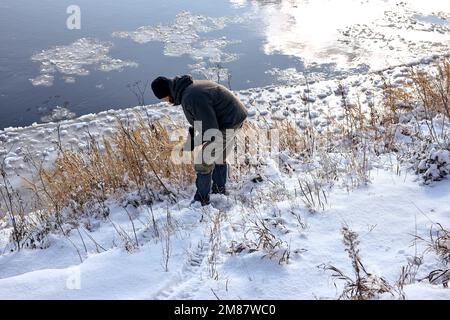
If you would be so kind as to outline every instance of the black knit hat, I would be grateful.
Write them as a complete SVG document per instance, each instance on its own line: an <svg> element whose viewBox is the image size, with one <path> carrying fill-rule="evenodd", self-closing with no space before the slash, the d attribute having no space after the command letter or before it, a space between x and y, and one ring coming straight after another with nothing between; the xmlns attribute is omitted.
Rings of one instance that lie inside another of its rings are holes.
<svg viewBox="0 0 450 320"><path fill-rule="evenodd" d="M153 81L151 85L153 91L155 95L158 99L162 99L163 98L171 95L170 86L170 79L166 78L167 77L160 76Z"/></svg>

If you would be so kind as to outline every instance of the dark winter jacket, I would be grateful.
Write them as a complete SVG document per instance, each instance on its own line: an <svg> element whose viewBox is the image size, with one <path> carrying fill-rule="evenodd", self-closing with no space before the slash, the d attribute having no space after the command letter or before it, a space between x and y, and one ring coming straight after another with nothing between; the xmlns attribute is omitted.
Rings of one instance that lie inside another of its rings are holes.
<svg viewBox="0 0 450 320"><path fill-rule="evenodd" d="M184 113L189 123L193 126L195 121L201 121L203 133L209 129L217 129L221 130L228 129L234 129L240 126L247 117L247 110L240 100L229 90L223 86L212 81L200 80L194 80L188 74L180 77L176 77L172 80L171 89L173 101L175 105L182 105Z"/></svg>

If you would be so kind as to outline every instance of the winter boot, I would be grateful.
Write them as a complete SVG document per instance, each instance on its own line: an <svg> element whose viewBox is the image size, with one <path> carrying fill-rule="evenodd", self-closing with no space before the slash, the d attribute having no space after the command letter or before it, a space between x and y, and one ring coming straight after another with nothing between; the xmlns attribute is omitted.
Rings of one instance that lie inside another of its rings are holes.
<svg viewBox="0 0 450 320"><path fill-rule="evenodd" d="M222 164L218 165L216 164L212 174L213 185L212 186L212 193L215 194L219 194L228 195L225 185L226 185L227 175L227 166L226 164Z"/></svg>
<svg viewBox="0 0 450 320"><path fill-rule="evenodd" d="M211 173L209 174L201 174L197 173L196 184L197 189L196 193L194 197L194 202L199 201L203 207L210 204L210 199L209 195L211 190Z"/></svg>
<svg viewBox="0 0 450 320"><path fill-rule="evenodd" d="M219 187L218 185L214 184L213 183L212 190L212 194L216 194L229 195L229 193L226 189L226 187Z"/></svg>

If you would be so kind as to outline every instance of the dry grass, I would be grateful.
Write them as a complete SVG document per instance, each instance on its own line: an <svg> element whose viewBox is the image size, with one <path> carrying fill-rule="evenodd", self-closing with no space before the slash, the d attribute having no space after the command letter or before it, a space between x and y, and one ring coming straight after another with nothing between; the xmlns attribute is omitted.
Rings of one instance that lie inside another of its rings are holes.
<svg viewBox="0 0 450 320"><path fill-rule="evenodd" d="M49 218L48 212L44 210L39 210L34 207L30 208L30 204L25 201L19 189L15 188L6 173L4 159L0 163L0 212L5 213L11 225L12 229L10 236L10 242L12 246L9 250L20 250L24 248L34 249L38 248L43 249L48 246L46 239L46 235L57 227ZM30 211L35 211L30 216Z"/></svg>
<svg viewBox="0 0 450 320"><path fill-rule="evenodd" d="M300 191L295 190L296 199L298 195L308 208L309 208L310 212L314 212L318 210L325 210L325 206L328 201L325 189L321 186L319 184L316 180L310 181L305 180L301 181L299 178L298 182Z"/></svg>
<svg viewBox="0 0 450 320"><path fill-rule="evenodd" d="M399 124L402 114L411 113L417 121L426 120L430 135L435 142L439 143L448 138L443 131L439 132L436 128L435 119L436 115L442 115L442 121L450 120L450 60L444 60L437 64L434 69L429 72L420 71L413 67L409 71L406 82L400 86L396 86L386 81L385 82L383 107L385 107L381 117L381 124L387 128L391 125Z"/></svg>
<svg viewBox="0 0 450 320"><path fill-rule="evenodd" d="M138 115L138 123L132 126L119 121L114 132L97 140L90 134L86 149L77 151L58 146L58 155L52 167L45 167L42 162L30 158L29 162L34 172L34 178L25 180L26 187L33 193L35 205L33 209L40 218L38 225L51 224L51 229L59 229L64 235L68 232L62 226L77 228L81 216L90 216L108 218L110 212L107 203L109 199L115 198L121 202L127 201L121 198L130 192L139 195L138 203L134 200L133 205L151 205L154 201L167 199L175 201L179 196L186 197L185 190L193 183L195 175L192 163L175 164L171 157L175 147L179 145L179 141L172 141L169 130L158 122L147 123ZM21 241L27 238L35 228L19 194L7 183L2 189L1 202L7 213L11 215L14 226L13 241L17 243L17 247L22 246ZM244 135L250 138L259 137L258 143L248 142L245 152L246 157L262 158L267 157L268 147L266 143L272 139L271 134L278 134L263 127L247 123L243 131ZM282 149L288 149L293 155L303 148L299 143L301 135L291 123L278 123L276 128L281 128ZM237 178L244 176L260 165L249 162L238 162ZM125 235L119 229L118 233L131 250L138 245L133 236ZM5 173L4 180L8 180Z"/></svg>
<svg viewBox="0 0 450 320"><path fill-rule="evenodd" d="M244 153L249 156L259 157L263 157L267 156L267 152L271 151L270 147L275 147L280 151L288 151L293 156L302 157L308 154L308 143L306 135L300 131L298 127L294 122L287 120L277 120L270 124L262 122L258 123L246 121L242 130L241 141Z"/></svg>
<svg viewBox="0 0 450 320"><path fill-rule="evenodd" d="M404 287L417 281L417 275L420 267L423 263L423 257L416 256L412 259L408 259L408 262L406 266L402 266L399 277L395 285L397 291L402 299L406 299L406 295L404 291Z"/></svg>
<svg viewBox="0 0 450 320"><path fill-rule="evenodd" d="M233 166L232 177L235 181L239 181L242 177L249 176L260 177L261 169L267 162L268 159L273 159L281 165L283 171L291 171L290 165L282 161L279 152L286 152L290 157L298 159L305 159L308 155L310 151L308 148L308 138L302 133L294 122L287 120L279 121L267 122L245 122L243 127L237 136L235 148L236 153L234 158L229 158Z"/></svg>
<svg viewBox="0 0 450 320"><path fill-rule="evenodd" d="M271 252L277 248L281 247L282 242L279 238L275 236L269 227L264 219L259 218L252 221L253 225L251 229L255 237L255 246L254 246L256 250L262 249Z"/></svg>
<svg viewBox="0 0 450 320"><path fill-rule="evenodd" d="M19 250L23 247L22 240L27 232L27 227L25 223L25 212L24 207L19 194L13 187L11 183L6 174L5 166L3 160L0 164L0 174L1 178L0 189L0 198L6 213L12 224L12 228L11 239L17 249Z"/></svg>
<svg viewBox="0 0 450 320"><path fill-rule="evenodd" d="M407 76L408 81L400 86L393 85L393 84L385 80L383 106L388 113L385 116L383 123L398 123L399 113L406 111L411 111L419 105L425 108L424 112L429 112L428 116L438 113L444 114L450 117L449 100L450 102L450 60L444 60L436 65L434 69L427 73L420 71L412 66Z"/></svg>
<svg viewBox="0 0 450 320"><path fill-rule="evenodd" d="M415 236L417 240L424 242L427 246L426 252L434 251L441 259L444 264L450 264L450 231L443 227L441 224L438 223L433 225L430 230L429 235L429 240L419 236Z"/></svg>
<svg viewBox="0 0 450 320"><path fill-rule="evenodd" d="M278 130L279 144L279 149L284 151L285 150L289 151L291 155L298 157L304 157L311 153L310 146L313 144L308 143L308 139L309 135L301 132L298 127L294 122L290 121L276 121L274 124L274 129Z"/></svg>
<svg viewBox="0 0 450 320"><path fill-rule="evenodd" d="M443 285L444 288L448 288L448 284L450 281L450 269L438 269L430 272L424 279L427 279L431 284L435 285L439 285L439 284Z"/></svg>
<svg viewBox="0 0 450 320"><path fill-rule="evenodd" d="M450 271L447 267L450 262L450 232L440 224L436 223L430 230L429 239L424 238L416 235L414 239L422 241L426 244L426 252L433 252L437 254L441 260L445 268L433 270L425 277L419 280L420 281L427 280L430 284L437 285L443 285L444 288L448 288L448 284L450 281Z"/></svg>
<svg viewBox="0 0 450 320"><path fill-rule="evenodd" d="M432 112L444 114L448 117L450 117L450 108L449 104L450 98L450 60L446 60L437 65L435 71L430 74L418 71L413 69L411 72L414 89L414 93L417 99L421 101L426 111L428 110Z"/></svg>
<svg viewBox="0 0 450 320"><path fill-rule="evenodd" d="M243 233L244 238L242 242L240 242L233 240L228 248L227 252L232 255L239 254L243 252L247 253L260 252L262 253L261 259L267 258L267 259L276 261L280 264L287 264L290 262L291 254L291 244L283 240L275 234L275 228L286 228L276 221L269 221L269 219L257 218L249 220L249 226ZM302 249L298 249L293 252L298 253L305 251Z"/></svg>
<svg viewBox="0 0 450 320"><path fill-rule="evenodd" d="M375 298L379 294L390 292L392 292L393 289L385 279L369 273L364 266L360 256L358 234L345 226L342 228L343 240L346 250L351 261L354 274L354 277L347 276L346 274L337 268L331 265L324 266L324 269L332 272L332 277L337 280L342 280L345 284L340 299L359 300L366 300Z"/></svg>
<svg viewBox="0 0 450 320"><path fill-rule="evenodd" d="M168 131L159 122L148 124L141 119L136 127L127 126L119 121L116 131L110 136L104 136L99 142L91 136L87 150L82 151L62 150L57 158L53 167L48 169L40 165L37 169L35 181L27 181L32 190L40 197L47 206L58 211L69 206L76 211L82 211L90 202L99 200L103 202L110 196L120 191L131 191L138 190L144 203L150 204L164 195L174 199L180 189L193 181L194 176L193 167L185 164L175 164L170 160L172 150L177 142L171 141Z"/></svg>
<svg viewBox="0 0 450 320"><path fill-rule="evenodd" d="M442 225L438 224L438 230L437 230L435 235L433 237L433 233L431 229L430 234L430 249L434 250L441 258L446 264L450 263L450 231L444 228Z"/></svg>
<svg viewBox="0 0 450 320"><path fill-rule="evenodd" d="M209 234L209 246L210 248L208 256L208 269L210 277L215 280L219 280L219 275L217 266L219 261L220 250L221 244L221 221L223 216L220 212L212 217L211 218Z"/></svg>
<svg viewBox="0 0 450 320"><path fill-rule="evenodd" d="M382 126L387 128L391 125L399 123L400 116L402 112L408 112L414 109L413 100L413 96L410 91L411 86L406 84L406 87L398 87L387 81L385 81L384 86L383 105L384 109L380 116L379 122Z"/></svg>

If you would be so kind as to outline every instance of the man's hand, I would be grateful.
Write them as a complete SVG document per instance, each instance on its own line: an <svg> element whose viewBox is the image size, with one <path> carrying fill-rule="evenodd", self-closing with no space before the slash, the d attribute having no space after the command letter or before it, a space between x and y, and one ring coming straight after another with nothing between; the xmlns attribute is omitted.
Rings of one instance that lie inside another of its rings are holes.
<svg viewBox="0 0 450 320"><path fill-rule="evenodd" d="M183 151L189 152L192 152L194 149L195 148L194 137L195 134L194 127L190 127L189 129L188 136L185 143L184 142Z"/></svg>

